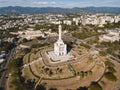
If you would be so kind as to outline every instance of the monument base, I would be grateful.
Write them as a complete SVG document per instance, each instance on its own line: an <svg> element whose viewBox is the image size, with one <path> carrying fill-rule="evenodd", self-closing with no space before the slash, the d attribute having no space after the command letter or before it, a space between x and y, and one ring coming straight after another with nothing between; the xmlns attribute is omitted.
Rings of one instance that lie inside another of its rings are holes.
<svg viewBox="0 0 120 90"><path fill-rule="evenodd" d="M61 56L57 56L54 52L55 51L49 51L48 54L49 58L53 60L51 61L56 61L54 62L59 61L65 61L73 59L74 57L70 52L65 55Z"/></svg>

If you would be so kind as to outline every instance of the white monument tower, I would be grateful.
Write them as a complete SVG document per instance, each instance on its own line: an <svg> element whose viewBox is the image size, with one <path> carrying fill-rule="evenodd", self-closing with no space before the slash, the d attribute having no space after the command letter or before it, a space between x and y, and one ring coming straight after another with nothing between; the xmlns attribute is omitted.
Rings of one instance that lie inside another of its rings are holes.
<svg viewBox="0 0 120 90"><path fill-rule="evenodd" d="M65 45L61 37L62 32L62 28L60 24L59 26L59 40L58 38L57 42L54 43L54 53L58 56L63 56L67 54L67 50L66 43Z"/></svg>

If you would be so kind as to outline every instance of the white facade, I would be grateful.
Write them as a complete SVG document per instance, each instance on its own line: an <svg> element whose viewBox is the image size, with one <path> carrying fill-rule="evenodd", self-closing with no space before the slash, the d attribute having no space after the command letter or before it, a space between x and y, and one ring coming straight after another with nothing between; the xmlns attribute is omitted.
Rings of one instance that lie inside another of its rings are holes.
<svg viewBox="0 0 120 90"><path fill-rule="evenodd" d="M64 20L63 23L64 24L68 25L72 25L72 21L68 20Z"/></svg>
<svg viewBox="0 0 120 90"><path fill-rule="evenodd" d="M39 30L34 31L32 30L28 30L24 31L18 31L19 37L25 38L29 40L32 39L37 38L35 37L40 37L40 36L44 37L44 33L43 33Z"/></svg>
<svg viewBox="0 0 120 90"><path fill-rule="evenodd" d="M109 42L110 40L110 42L119 41L120 39L120 30L115 30L117 29L113 30L108 30L107 33L108 34L102 35L99 37L101 43L103 41Z"/></svg>
<svg viewBox="0 0 120 90"><path fill-rule="evenodd" d="M106 22L113 23L118 23L120 20L120 16L108 15L103 15L105 14L101 15L96 15L98 14L94 15L87 15L81 16L80 20L81 18L81 24L84 25L90 24L94 25L98 25L99 27L103 27L105 23L106 24L108 23ZM73 18L73 22L74 21L77 19Z"/></svg>
<svg viewBox="0 0 120 90"><path fill-rule="evenodd" d="M55 20L51 21L50 23L55 24L57 25L63 23L60 21L53 21Z"/></svg>
<svg viewBox="0 0 120 90"><path fill-rule="evenodd" d="M67 48L66 43L65 45L61 37L62 29L61 25L59 25L59 37L58 41L54 43L54 53L58 56L63 56L67 54Z"/></svg>
<svg viewBox="0 0 120 90"><path fill-rule="evenodd" d="M4 62L5 60L4 59L0 59L0 64Z"/></svg>

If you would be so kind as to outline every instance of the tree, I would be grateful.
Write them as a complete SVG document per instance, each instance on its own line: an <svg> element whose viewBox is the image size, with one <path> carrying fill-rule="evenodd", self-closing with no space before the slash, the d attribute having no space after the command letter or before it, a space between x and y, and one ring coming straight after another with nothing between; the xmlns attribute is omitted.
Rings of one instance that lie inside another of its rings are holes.
<svg viewBox="0 0 120 90"><path fill-rule="evenodd" d="M88 72L88 75L92 75L92 71L90 69Z"/></svg>
<svg viewBox="0 0 120 90"><path fill-rule="evenodd" d="M49 72L49 76L52 76L53 75L53 71L51 69Z"/></svg>
<svg viewBox="0 0 120 90"><path fill-rule="evenodd" d="M108 67L115 67L114 63L112 63L112 62L107 60L106 62L105 60L105 66Z"/></svg>
<svg viewBox="0 0 120 90"><path fill-rule="evenodd" d="M89 87L89 90L102 90L102 87L96 82L92 82Z"/></svg>
<svg viewBox="0 0 120 90"><path fill-rule="evenodd" d="M49 68L45 68L44 71L44 72L48 74L50 71L50 69Z"/></svg>
<svg viewBox="0 0 120 90"><path fill-rule="evenodd" d="M41 84L37 86L36 89L37 90L46 90L46 87L43 85Z"/></svg>
<svg viewBox="0 0 120 90"><path fill-rule="evenodd" d="M88 90L88 88L86 87L81 87L77 88L77 90Z"/></svg>
<svg viewBox="0 0 120 90"><path fill-rule="evenodd" d="M116 76L112 73L110 72L106 72L104 75L106 79L110 80L111 81L117 81L117 80Z"/></svg>
<svg viewBox="0 0 120 90"><path fill-rule="evenodd" d="M28 41L25 37L23 40L23 43L30 41L29 40Z"/></svg>
<svg viewBox="0 0 120 90"><path fill-rule="evenodd" d="M109 72L115 73L116 71L113 67L109 67L107 68Z"/></svg>
<svg viewBox="0 0 120 90"><path fill-rule="evenodd" d="M7 67L9 73L16 74L18 73L19 69L19 65L20 65L19 61L22 59L19 58L11 61L10 62Z"/></svg>
<svg viewBox="0 0 120 90"><path fill-rule="evenodd" d="M85 76L83 71L80 72L80 77L81 79L85 77L83 76Z"/></svg>
<svg viewBox="0 0 120 90"><path fill-rule="evenodd" d="M57 88L51 88L48 90L57 90Z"/></svg>
<svg viewBox="0 0 120 90"><path fill-rule="evenodd" d="M107 54L107 52L105 51L100 51L100 55L102 56L106 56Z"/></svg>

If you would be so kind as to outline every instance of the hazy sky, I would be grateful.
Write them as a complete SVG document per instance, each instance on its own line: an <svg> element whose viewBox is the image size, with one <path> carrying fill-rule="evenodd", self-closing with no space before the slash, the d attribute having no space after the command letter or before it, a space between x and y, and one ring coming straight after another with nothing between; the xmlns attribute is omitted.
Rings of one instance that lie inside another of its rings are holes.
<svg viewBox="0 0 120 90"><path fill-rule="evenodd" d="M38 7L62 7L66 8L67 6L67 8L76 7L83 7L94 6L98 7L102 6L113 7L120 7L120 0L0 0L0 7L9 6L23 6Z"/></svg>

